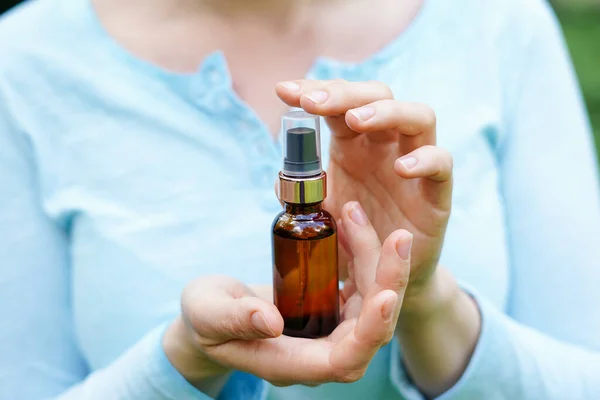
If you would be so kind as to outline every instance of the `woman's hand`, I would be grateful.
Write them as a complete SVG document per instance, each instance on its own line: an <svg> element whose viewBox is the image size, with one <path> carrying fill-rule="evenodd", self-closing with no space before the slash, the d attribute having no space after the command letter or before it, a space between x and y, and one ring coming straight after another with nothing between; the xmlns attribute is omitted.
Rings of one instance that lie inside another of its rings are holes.
<svg viewBox="0 0 600 400"><path fill-rule="evenodd" d="M412 235L404 230L392 231L383 244L358 203L352 201L340 210L347 246L352 255L353 273L341 295L343 307L342 322L329 337L318 339L306 339L283 336L283 319L272 302L259 298L253 290L236 280L225 277L205 277L192 282L184 291L182 298L182 316L167 330L163 342L166 353L173 364L189 381L198 386L232 369L248 372L279 386L296 384L315 385L327 382L353 382L362 377L372 358L381 347L392 339L409 276Z"/></svg>
<svg viewBox="0 0 600 400"><path fill-rule="evenodd" d="M393 229L404 228L414 233L410 279L404 300L398 334L403 351L403 362L416 385L430 397L436 397L454 384L466 368L479 334L480 324L479 312L473 300L459 288L450 272L437 266L451 207L452 173L452 158L448 152L436 147L436 120L434 112L425 105L395 101L389 88L378 82L353 83L341 81L326 82L301 80L279 84L276 90L280 98L291 106L301 107L310 113L324 116L332 132L331 161L328 171L330 196L327 200L326 209L336 215L346 201L360 200L380 237L386 237ZM345 244L344 235L347 227L344 223L340 230L340 243ZM352 285L346 285L348 291L352 291Z"/></svg>
<svg viewBox="0 0 600 400"><path fill-rule="evenodd" d="M448 152L436 146L436 120L434 112L425 105L394 100L391 90L380 82L318 81L300 80L280 83L276 89L278 96L290 106L301 107L309 113L324 116L332 132L331 157L328 173L328 197L324 207L337 218L346 202L356 200L363 206L380 238L384 238L399 227L414 233L414 244L412 258L411 282L407 299L416 299L409 304L419 304L420 293L429 281L438 263L451 206L452 174L452 158ZM341 264L345 268L347 259L342 253Z"/></svg>

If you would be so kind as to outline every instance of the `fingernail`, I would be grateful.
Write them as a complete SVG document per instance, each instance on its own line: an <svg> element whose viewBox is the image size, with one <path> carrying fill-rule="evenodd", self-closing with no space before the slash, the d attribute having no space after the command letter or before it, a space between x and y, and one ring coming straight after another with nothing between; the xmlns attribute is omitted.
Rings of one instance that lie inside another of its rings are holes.
<svg viewBox="0 0 600 400"><path fill-rule="evenodd" d="M397 296L393 296L393 297L386 301L382 307L381 309L381 313L383 320L387 323L391 321L394 315L394 311L395 311L397 300Z"/></svg>
<svg viewBox="0 0 600 400"><path fill-rule="evenodd" d="M407 156L409 157L405 157L398 159L398 161L405 169L409 170L413 168L417 165L418 161L416 157L411 156Z"/></svg>
<svg viewBox="0 0 600 400"><path fill-rule="evenodd" d="M286 81L284 82L280 82L279 84L288 90L292 92L295 92L300 90L300 85L294 82L290 81Z"/></svg>
<svg viewBox="0 0 600 400"><path fill-rule="evenodd" d="M275 334L267 322L265 317L262 312L256 311L251 316L251 323L255 329L264 334L271 337L275 337Z"/></svg>
<svg viewBox="0 0 600 400"><path fill-rule="evenodd" d="M410 254L412 246L413 240L413 236L411 233L410 235L399 240L396 244L396 251L400 258L406 261L410 258Z"/></svg>
<svg viewBox="0 0 600 400"><path fill-rule="evenodd" d="M349 215L353 222L360 226L366 226L368 223L368 219L365 212L364 211L358 202L355 202L351 208L349 214Z"/></svg>
<svg viewBox="0 0 600 400"><path fill-rule="evenodd" d="M369 106L364 106L366 107L362 107L348 111L358 119L362 121L366 121L371 118L375 115L375 110L374 108Z"/></svg>
<svg viewBox="0 0 600 400"><path fill-rule="evenodd" d="M313 102L317 104L321 104L328 100L329 94L325 91L315 91L305 96Z"/></svg>

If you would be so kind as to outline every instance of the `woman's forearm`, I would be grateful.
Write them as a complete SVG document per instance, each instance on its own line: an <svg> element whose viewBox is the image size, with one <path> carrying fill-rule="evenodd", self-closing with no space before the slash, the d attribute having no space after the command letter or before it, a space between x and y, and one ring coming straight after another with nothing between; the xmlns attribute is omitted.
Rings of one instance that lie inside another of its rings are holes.
<svg viewBox="0 0 600 400"><path fill-rule="evenodd" d="M444 392L454 385L462 375L472 355L480 333L481 319L477 305L471 297L459 288L453 276L447 271L440 267L431 280L426 295L420 295L416 298L406 300L420 303L409 309L415 309L400 317L397 333L401 346L405 368L417 387L428 397L434 397Z"/></svg>

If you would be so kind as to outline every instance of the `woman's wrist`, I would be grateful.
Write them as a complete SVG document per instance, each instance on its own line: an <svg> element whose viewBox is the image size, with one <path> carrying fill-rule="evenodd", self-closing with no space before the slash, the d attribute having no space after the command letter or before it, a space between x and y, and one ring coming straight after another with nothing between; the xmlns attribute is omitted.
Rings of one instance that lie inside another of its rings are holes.
<svg viewBox="0 0 600 400"><path fill-rule="evenodd" d="M426 287L409 299L409 307L399 321L397 335L402 349L404 365L409 375L422 392L431 397L438 396L454 385L463 374L471 358L480 333L481 321L478 307L473 298L460 289L453 276L446 270L438 267L438 271Z"/></svg>
<svg viewBox="0 0 600 400"><path fill-rule="evenodd" d="M228 369L212 361L201 351L194 345L192 336L186 326L180 315L176 320L172 322L165 332L162 343L166 356L174 367L189 382L203 392L207 394L220 390L226 381L228 374Z"/></svg>
<svg viewBox="0 0 600 400"><path fill-rule="evenodd" d="M409 332L420 325L422 325L428 321L448 312L462 292L461 291L451 273L443 267L439 266L427 281L409 286L404 297L402 308L398 323L398 332L403 331Z"/></svg>

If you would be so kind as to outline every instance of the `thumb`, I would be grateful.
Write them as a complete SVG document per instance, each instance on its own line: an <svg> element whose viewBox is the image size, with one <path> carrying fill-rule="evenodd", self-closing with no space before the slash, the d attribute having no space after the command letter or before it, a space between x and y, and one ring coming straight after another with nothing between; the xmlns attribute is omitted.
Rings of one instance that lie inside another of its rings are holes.
<svg viewBox="0 0 600 400"><path fill-rule="evenodd" d="M233 339L243 339L248 340L252 339L273 338L281 335L283 328L283 319L274 305L269 303L264 300L254 296L248 296L237 299L228 300L213 309L212 314L206 314L207 318L204 321L204 325L208 328L207 333L207 337L216 339L222 342Z"/></svg>
<svg viewBox="0 0 600 400"><path fill-rule="evenodd" d="M216 345L234 339L241 339L245 340L271 338L281 335L283 330L283 319L274 305L258 297L249 287L234 279L227 277L205 277L196 281L185 289L182 298L182 311L185 319L199 337L198 339L205 345Z"/></svg>

